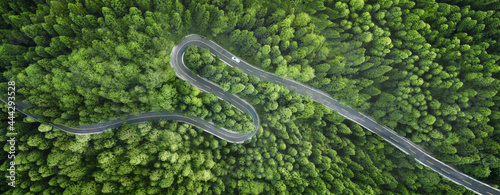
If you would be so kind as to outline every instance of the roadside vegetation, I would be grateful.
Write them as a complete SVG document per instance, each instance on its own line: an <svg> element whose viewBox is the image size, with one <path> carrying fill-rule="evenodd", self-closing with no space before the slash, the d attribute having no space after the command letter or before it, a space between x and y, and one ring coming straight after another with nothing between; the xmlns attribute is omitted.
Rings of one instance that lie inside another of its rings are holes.
<svg viewBox="0 0 500 195"><path fill-rule="evenodd" d="M213 39L243 59L279 76L291 78L327 92L340 101L373 117L434 154L437 158L478 179L496 186L500 185L500 111L499 54L500 3L492 1L447 0L433 1L388 0L366 1L362 0L257 2L253 1L120 1L116 0L23 1L0 1L0 73L0 90L6 91L7 81L16 81L17 99L33 105L27 112L44 116L43 121L72 126L97 123L152 110L177 111L201 117L231 129L246 131L242 124L251 122L251 118L216 98L177 78L169 65L171 48L187 34L194 33ZM18 188L11 188L1 179L0 190L7 194L164 194L400 194L468 194L467 190L450 182L416 162L381 139L335 113L279 85L264 81L227 66L202 49L190 48L186 54L192 70L217 83L225 89L249 100L256 108L262 121L262 128L248 144L230 144L191 126L173 121L148 122L143 124L127 124L99 135L76 136L64 133L43 124L36 123L18 113L16 123L19 153L16 157ZM0 138L6 141L7 109L2 104ZM7 168L7 155L0 155L2 174Z"/></svg>

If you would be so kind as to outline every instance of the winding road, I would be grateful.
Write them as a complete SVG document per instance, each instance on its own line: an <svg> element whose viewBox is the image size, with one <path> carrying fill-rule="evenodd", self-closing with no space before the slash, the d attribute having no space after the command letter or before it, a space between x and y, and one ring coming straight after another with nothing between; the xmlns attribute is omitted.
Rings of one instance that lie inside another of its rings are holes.
<svg viewBox="0 0 500 195"><path fill-rule="evenodd" d="M203 78L192 74L190 70L183 64L183 58L185 49L192 45L209 49L212 54L219 56L220 59L229 65L238 68L247 74L256 76L261 79L285 86L294 91L305 96L308 95L316 102L321 104L335 111L346 118L362 126L369 131L378 135L403 152L414 157L416 161L438 173L449 180L470 190L478 194L493 195L500 195L500 190L490 186L471 177L434 158L420 147L387 127L377 124L374 119L336 101L329 95L321 91L314 88L293 80L280 78L271 73L262 70L243 61L237 62L231 59L234 55L229 52L211 40L207 40L198 35L189 35L184 38L181 43L172 49L170 65L175 69L176 75L182 79L187 81L196 86L203 91L215 94L219 98L227 101L240 110L250 114L253 119L257 130L246 134L233 132L222 128L218 128L212 123L210 123L194 116L184 116L178 113L164 112L152 112L144 113L138 116L130 116L123 120L119 119L114 121L92 125L76 127L69 127L53 124L49 124L56 128L69 133L76 134L91 134L100 133L107 129L118 127L125 121L128 123L139 123L152 120L169 119L187 123L197 127L221 139L234 143L242 143L246 140L250 140L260 127L260 120L258 115L254 108L247 101L240 98L223 90L215 84ZM16 109L26 115L38 121L41 116L34 116L21 111L30 106L21 102L16 102ZM1 100L6 103L4 99Z"/></svg>

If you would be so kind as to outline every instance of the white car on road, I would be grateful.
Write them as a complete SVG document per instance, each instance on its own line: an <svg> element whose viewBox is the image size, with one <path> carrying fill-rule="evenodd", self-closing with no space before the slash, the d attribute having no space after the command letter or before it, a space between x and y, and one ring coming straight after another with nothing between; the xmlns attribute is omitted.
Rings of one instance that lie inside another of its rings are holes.
<svg viewBox="0 0 500 195"><path fill-rule="evenodd" d="M241 60L234 56L231 58L231 59L238 63L241 61Z"/></svg>

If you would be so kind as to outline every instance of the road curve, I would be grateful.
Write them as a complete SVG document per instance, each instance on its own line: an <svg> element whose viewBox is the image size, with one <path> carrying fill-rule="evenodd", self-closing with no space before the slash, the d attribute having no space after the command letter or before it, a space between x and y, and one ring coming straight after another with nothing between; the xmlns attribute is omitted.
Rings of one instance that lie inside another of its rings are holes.
<svg viewBox="0 0 500 195"><path fill-rule="evenodd" d="M421 148L412 142L387 127L377 124L375 120L347 106L341 104L329 95L321 91L296 81L280 78L271 73L262 70L243 61L237 62L231 59L232 54L214 42L205 39L198 35L189 35L184 38L181 43L172 49L170 65L174 68L177 76L191 83L204 91L213 93L220 98L226 100L241 111L249 113L252 117L257 130L251 133L244 134L216 128L214 125L194 116L184 116L178 113L156 112L152 112L144 113L138 116L130 116L123 120L120 119L113 121L91 125L72 128L59 125L51 124L53 126L65 132L76 134L88 134L99 133L107 129L120 126L123 121L130 123L138 123L151 120L170 119L191 124L226 141L234 143L242 143L246 140L251 139L261 125L257 114L254 108L246 101L234 95L228 93L224 91L215 84L207 80L192 74L190 70L183 64L183 57L184 51L190 45L192 45L209 49L212 54L219 56L221 60L231 66L236 67L248 74L255 75L261 79L282 85L300 94L309 96L315 101L335 111L346 118L362 126L371 132L380 136L403 152L414 157L416 161L438 173L449 180L470 190L478 194L493 195L497 194L500 195L500 190L492 187L456 170L450 166L434 158ZM17 109L21 111L29 105L18 102ZM39 117L22 112L36 121Z"/></svg>
<svg viewBox="0 0 500 195"><path fill-rule="evenodd" d="M273 74L265 71L253 66L242 60L239 63L231 59L234 55L211 40L209 41L198 35L188 35L181 43L181 52L188 45L192 45L209 49L212 54L219 56L221 60L233 67L238 68L247 74L256 76L263 80L269 81L278 84L282 85L305 96L310 96L314 101L323 105L335 111L346 118L362 126L369 131L378 135L403 152L414 157L416 161L438 173L449 180L470 190L478 194L493 195L497 194L500 195L500 190L492 187L469 176L434 158L420 147L404 137L399 135L394 131L388 127L379 125L374 119L363 114L347 106L341 104L326 93L304 84L290 79L284 79ZM183 57L177 54L178 60ZM191 82L191 77L186 79ZM205 89L210 92L214 90ZM185 66L184 68L191 74ZM176 69L176 73L181 72ZM181 63L173 63L172 65L177 64ZM201 82L208 82L199 80Z"/></svg>
<svg viewBox="0 0 500 195"><path fill-rule="evenodd" d="M75 127L71 127L50 123L48 124L62 131L73 134L81 135L101 133L107 129L119 127L124 121L131 124L154 120L170 119L190 124L199 128L219 138L232 143L244 143L244 141L249 140L255 135L260 127L260 119L254 107L247 101L240 98L223 90L215 84L198 76L192 74L190 70L184 65L183 61L184 51L192 44L198 46L201 44L188 42L186 37L179 45L174 46L171 53L171 59L170 64L174 69L177 76L189 82L205 92L213 93L220 99L226 100L239 110L250 114L253 119L256 130L249 133L241 133L228 130L224 128L217 128L212 122L208 122L195 116L185 116L176 112L155 112L153 111L141 114L137 116L131 115L124 119L119 119L112 121L90 125L86 125ZM22 102L16 101L15 109L24 114L37 121L43 116L32 115L23 111L31 105ZM7 104L6 98L0 98L1 101Z"/></svg>
<svg viewBox="0 0 500 195"><path fill-rule="evenodd" d="M136 116L132 115L123 120L124 119L119 119L112 121L90 125L85 125L77 127L71 127L50 123L48 124L60 130L71 134L82 135L94 134L101 133L107 129L119 127L125 122L130 123L128 124L141 123L147 121L156 120L169 119L190 124L199 128L215 136L232 143L242 143L246 140L251 139L255 132L247 133L245 134L231 131L221 128L217 128L214 124L194 116L185 116L176 112L156 112L152 111ZM16 110L37 121L41 116L32 115L22 111L30 106L21 102L16 102ZM8 103L2 98L0 98L1 102Z"/></svg>

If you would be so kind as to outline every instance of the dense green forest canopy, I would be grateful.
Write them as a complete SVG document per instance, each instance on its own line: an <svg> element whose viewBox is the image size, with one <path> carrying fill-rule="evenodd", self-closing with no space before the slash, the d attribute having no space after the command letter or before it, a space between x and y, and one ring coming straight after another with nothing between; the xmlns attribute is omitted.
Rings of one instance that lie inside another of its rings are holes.
<svg viewBox="0 0 500 195"><path fill-rule="evenodd" d="M169 64L171 48L187 34L194 33L214 39L223 46L247 61L279 76L291 78L327 92L340 101L373 117L433 153L437 158L478 179L496 186L500 185L500 106L499 59L500 2L494 0L482 1L422 0L260 1L180 1L140 0L136 1L102 0L20 1L0 1L0 90L6 91L8 81L16 81L16 98L32 105L26 112L45 116L43 121L72 126L96 123L152 110L181 111L244 132L243 124L252 119L231 106L177 78ZM472 193L425 168L381 139L328 109L279 85L263 81L226 66L216 58L208 60L201 59L192 69L201 76L211 79L225 89L249 100L260 113L263 128L247 145L230 144L193 127L173 121L163 121L123 126L101 134L81 136L67 134L31 120L17 113L18 153L16 157L18 186L12 189L2 179L1 191L10 194L156 194L160 193L179 194L344 194L441 194L446 192L452 194ZM7 109L2 104L0 138L6 141ZM189 56L206 55L206 51L191 47ZM2 174L10 162L5 155L0 155Z"/></svg>

